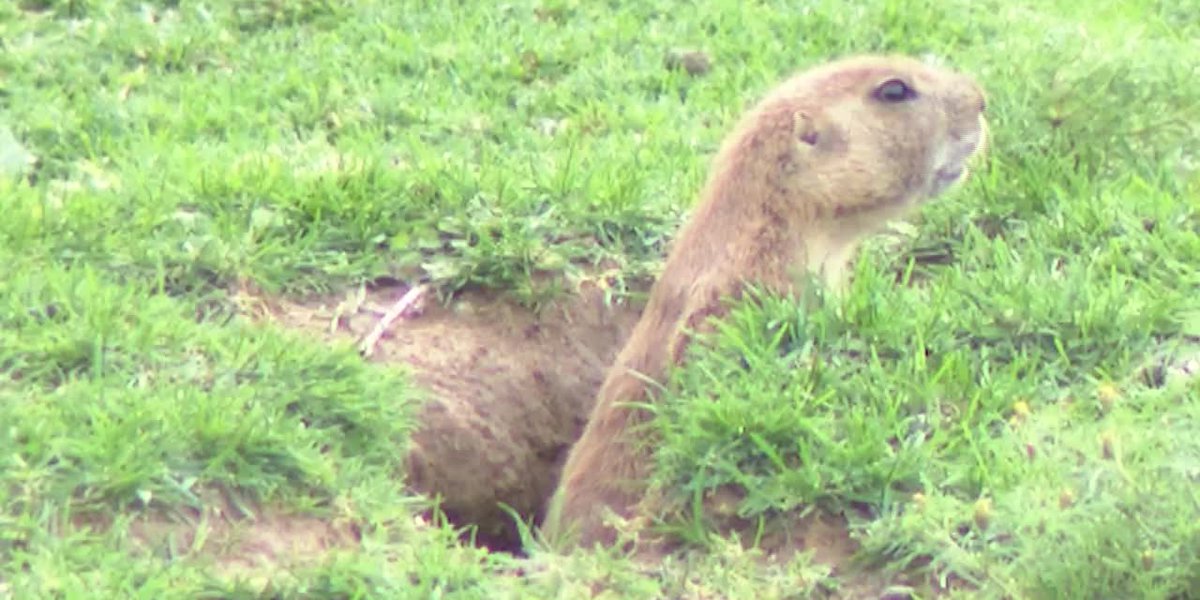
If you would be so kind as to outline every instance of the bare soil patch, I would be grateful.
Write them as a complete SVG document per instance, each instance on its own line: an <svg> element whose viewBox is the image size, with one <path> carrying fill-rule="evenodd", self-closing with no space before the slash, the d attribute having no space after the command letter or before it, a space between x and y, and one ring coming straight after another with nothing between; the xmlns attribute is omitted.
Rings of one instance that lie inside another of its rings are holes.
<svg viewBox="0 0 1200 600"><path fill-rule="evenodd" d="M735 536L741 547L756 549L760 564L787 564L799 555L811 552L812 563L828 569L828 573L838 581L838 588L828 590L825 597L843 599L876 598L908 598L903 592L915 584L903 574L893 576L858 563L855 558L860 545L851 532L850 522L846 515L816 509L808 510L799 508L759 520L737 516L737 508L744 496L735 486L725 486L706 492L703 502L704 517L714 532L723 537ZM663 540L659 543L651 542L638 558L645 564L657 564L667 555L682 550L677 541Z"/></svg>
<svg viewBox="0 0 1200 600"><path fill-rule="evenodd" d="M498 294L479 290L461 292L446 306L427 297L418 313L397 320L374 346L369 360L404 368L425 397L407 460L407 480L414 490L440 499L440 508L455 524L477 526L476 541L497 549L515 549L518 544L516 525L500 504L508 505L527 521L540 521L568 448L580 434L605 372L640 315L641 304L606 302L603 288L589 284L534 312ZM345 297L274 301L264 317L331 342L358 342L409 288L400 284L372 288L354 302L344 302Z"/></svg>
<svg viewBox="0 0 1200 600"><path fill-rule="evenodd" d="M352 547L360 541L359 526L349 519L302 513L279 506L234 501L217 489L199 490L200 508L190 507L148 510L132 513L127 530L130 549L135 554L147 554L173 560L183 557L210 562L214 574L222 578L246 580L259 587L267 584L275 575L297 569L318 565L332 550ZM72 522L75 529L109 530L113 525L113 517L107 514L75 515Z"/></svg>

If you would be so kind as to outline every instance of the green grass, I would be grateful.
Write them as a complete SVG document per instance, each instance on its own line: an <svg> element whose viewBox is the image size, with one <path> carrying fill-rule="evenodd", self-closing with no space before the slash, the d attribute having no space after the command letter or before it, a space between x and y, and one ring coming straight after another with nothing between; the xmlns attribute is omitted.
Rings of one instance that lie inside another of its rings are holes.
<svg viewBox="0 0 1200 600"><path fill-rule="evenodd" d="M744 516L768 516L809 504L857 510L865 563L970 583L982 598L1186 598L1200 590L1200 397L1197 379L1157 377L1200 355L1200 51L1200 2L1131 0L1096 10L1067 2L925 1L640 3L511 2L501 5L333 0L177 2L21 0L0 10L0 597L144 597L255 594L253 587L217 577L201 556L133 553L126 526L141 513L197 505L205 489L366 524L363 548L274 581L278 595L418 597L572 597L605 589L619 597L804 597L839 583L806 562L763 570L722 541L705 540L713 552L643 573L613 555L535 556L524 578L508 575L512 560L456 545L450 527L414 527L400 459L416 395L401 376L288 332L251 324L236 308L240 288L287 294L340 290L378 277L424 278L446 293L467 286L492 286L534 305L546 297L537 275L576 274L603 261L630 278L651 274L695 194L716 146L740 111L786 73L832 56L861 50L937 54L977 76L988 90L993 136L989 167L961 192L930 206L908 232L868 244L850 297L805 311L777 299L739 306L708 351L699 352L661 408L658 484L686 507L691 495L721 484L745 489ZM673 48L699 48L713 57L713 71L699 78L663 68L663 55ZM701 542L706 521L684 509L680 526ZM70 526L99 514L116 520L112 529Z"/></svg>

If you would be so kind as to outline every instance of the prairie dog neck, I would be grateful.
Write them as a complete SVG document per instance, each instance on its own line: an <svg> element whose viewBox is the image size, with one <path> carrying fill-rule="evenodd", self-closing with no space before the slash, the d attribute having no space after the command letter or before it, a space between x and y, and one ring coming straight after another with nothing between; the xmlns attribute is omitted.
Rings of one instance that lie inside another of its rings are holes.
<svg viewBox="0 0 1200 600"><path fill-rule="evenodd" d="M888 222L954 187L968 176L968 162L982 147L986 133L984 93L970 77L904 57L865 56L839 60L811 69L783 82L742 117L717 154L699 202L678 235L641 318L600 389L589 422L568 457L543 530L549 537L589 544L614 542L616 531L605 520L606 508L625 518L633 517L642 498L652 451L636 426L649 413L630 404L651 401L644 378L662 381L670 368L682 361L692 332L708 328L710 318L723 316L727 299L741 295L744 284L754 284L783 295L797 292L805 271L815 271L836 289L841 287L849 260L860 240Z"/></svg>

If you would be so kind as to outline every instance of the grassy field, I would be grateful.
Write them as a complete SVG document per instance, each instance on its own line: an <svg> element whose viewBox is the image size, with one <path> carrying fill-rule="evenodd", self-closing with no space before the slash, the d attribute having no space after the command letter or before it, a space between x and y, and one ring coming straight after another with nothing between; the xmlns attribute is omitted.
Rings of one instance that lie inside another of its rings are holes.
<svg viewBox="0 0 1200 600"><path fill-rule="evenodd" d="M1200 91L1200 1L1132 0L1091 8L1053 1L643 2L514 1L496 5L348 0L251 1L17 0L0 12L0 598L320 597L485 598L822 597L854 583L808 559L768 566L719 535L690 507L705 491L732 484L744 493L738 516L754 521L810 506L851 514L863 571L909 573L916 598L937 592L987 598L1200 598ZM977 76L988 90L993 136L988 166L967 187L865 247L849 298L809 309L776 299L740 306L717 335L714 350L698 353L660 406L657 484L676 502L671 525L705 551L640 569L613 554L507 556L459 544L451 526L413 518L422 503L403 489L402 458L416 397L402 374L252 317L245 298L335 293L384 277L430 281L445 295L470 286L496 289L534 307L549 299L537 276L579 277L597 264L615 265L618 281L654 274L666 244L694 198L716 145L741 110L787 73L836 55L870 51L934 54ZM150 531L147 516L209 512L258 513L257 527L288 530L322 548L329 524L353 523L363 541L315 553L320 560L280 571L221 562L221 527L188 538ZM713 68L702 76L664 67L664 55L681 48L705 52Z"/></svg>

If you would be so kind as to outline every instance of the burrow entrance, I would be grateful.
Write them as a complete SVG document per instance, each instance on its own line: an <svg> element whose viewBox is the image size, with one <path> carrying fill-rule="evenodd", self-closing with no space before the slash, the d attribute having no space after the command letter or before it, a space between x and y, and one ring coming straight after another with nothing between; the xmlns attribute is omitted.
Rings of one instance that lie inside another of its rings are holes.
<svg viewBox="0 0 1200 600"><path fill-rule="evenodd" d="M474 543L494 551L524 554L517 526L502 504L510 506L524 521L539 525L569 448L580 435L603 377L641 315L643 301L607 302L604 289L589 281L539 310L530 310L495 292L472 290L460 292L445 306L429 293L415 310L394 322L373 345L368 360L405 370L422 399L406 462L407 484L415 491L440 500L438 508L456 527L474 529ZM352 525L327 523L315 518L269 513L248 523L218 501L209 504L221 515L219 536L233 551L219 561L224 572L265 575L265 565L286 557L286 564L316 560L331 548L354 545L358 534ZM369 287L356 299L353 292L313 298L268 299L253 293L243 297L245 315L308 334L327 343L359 343L411 288L396 282ZM815 560L842 574L842 597L877 597L889 585L907 579L875 572L849 573L856 546L844 516L796 513L773 518L758 544L768 562L786 561L800 551L815 550ZM718 531L736 531L745 544L762 525L727 515L713 522ZM178 526L152 526L135 534L149 545ZM706 504L735 504L737 498L711 497ZM639 293L649 290L649 281L631 286Z"/></svg>
<svg viewBox="0 0 1200 600"><path fill-rule="evenodd" d="M501 504L512 507L526 522L540 523L568 449L581 433L604 374L640 316L641 302L607 301L603 288L589 282L534 311L490 291L461 291L445 306L429 294L407 314L394 322L372 347L368 360L406 369L423 400L407 461L407 482L412 489L439 500L439 508L456 527L475 526L475 542L496 551L520 551L517 526ZM355 301L344 294L323 298L273 300L261 316L288 328L303 331L329 342L359 342L410 287L391 283L370 288Z"/></svg>

